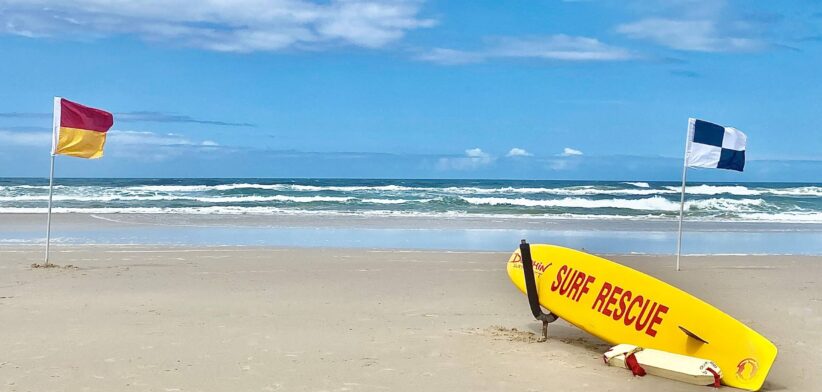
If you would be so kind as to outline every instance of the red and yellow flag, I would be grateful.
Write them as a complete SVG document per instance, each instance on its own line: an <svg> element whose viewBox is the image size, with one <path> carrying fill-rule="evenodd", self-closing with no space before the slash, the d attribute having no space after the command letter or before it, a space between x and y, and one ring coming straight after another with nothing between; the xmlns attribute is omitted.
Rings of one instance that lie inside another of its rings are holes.
<svg viewBox="0 0 822 392"><path fill-rule="evenodd" d="M113 117L111 113L98 109L85 106L59 97L55 97L54 104L54 125L52 154L58 154L84 158L96 159L103 156L103 149L106 139L106 134L113 124Z"/></svg>

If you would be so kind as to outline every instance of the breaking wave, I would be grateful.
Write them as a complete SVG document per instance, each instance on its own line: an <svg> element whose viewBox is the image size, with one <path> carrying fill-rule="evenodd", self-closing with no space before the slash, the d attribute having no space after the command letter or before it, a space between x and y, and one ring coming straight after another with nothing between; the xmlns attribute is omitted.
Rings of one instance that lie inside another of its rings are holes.
<svg viewBox="0 0 822 392"><path fill-rule="evenodd" d="M323 214L352 214L357 215L455 217L543 217L571 219L676 219L679 211L680 186L673 182L608 182L457 180L205 180L155 180L123 179L95 180L60 180L54 189L55 212L100 213ZM818 184L695 184L688 187L685 207L689 219L745 220L811 223L822 221L822 186ZM41 180L0 179L0 213L31 213L44 211L48 201L48 185Z"/></svg>
<svg viewBox="0 0 822 392"><path fill-rule="evenodd" d="M602 199L598 200L579 198L568 198L552 200L538 200L519 198L515 199L503 198L463 198L467 203L482 205L504 205L534 207L595 208L610 208L649 211L679 211L680 203L657 196L649 198L637 199ZM751 211L750 206L762 206L765 200L757 199L708 199L706 200L690 201L685 203L685 210L700 209L704 210L743 211Z"/></svg>
<svg viewBox="0 0 822 392"><path fill-rule="evenodd" d="M634 186L640 188L650 188L650 185L646 182L623 182L623 184L626 184Z"/></svg>

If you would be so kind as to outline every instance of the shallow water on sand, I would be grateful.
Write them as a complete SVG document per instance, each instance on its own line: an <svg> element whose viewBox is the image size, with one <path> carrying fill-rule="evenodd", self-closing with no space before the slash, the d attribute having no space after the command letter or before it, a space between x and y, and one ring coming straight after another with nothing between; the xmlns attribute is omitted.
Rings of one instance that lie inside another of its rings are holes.
<svg viewBox="0 0 822 392"><path fill-rule="evenodd" d="M174 245L214 245L353 248L488 251L512 251L522 238L534 243L549 243L598 253L619 254L674 254L676 244L676 231L506 229L449 228L433 229L338 227L209 227L185 226L125 226L101 228L94 227L62 229L58 226L52 231L54 244L151 244ZM822 255L822 231L739 231L697 231L684 233L682 254L793 254ZM42 244L45 240L43 230L0 231L0 244Z"/></svg>

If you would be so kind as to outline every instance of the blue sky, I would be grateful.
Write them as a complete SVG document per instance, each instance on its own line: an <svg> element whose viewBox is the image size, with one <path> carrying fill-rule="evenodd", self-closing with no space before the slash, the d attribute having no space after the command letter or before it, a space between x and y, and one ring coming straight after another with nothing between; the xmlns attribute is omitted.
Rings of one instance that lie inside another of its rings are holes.
<svg viewBox="0 0 822 392"><path fill-rule="evenodd" d="M0 176L47 176L51 98L57 95L116 113L104 159L93 161L58 156L58 177L332 177L600 179L677 180L679 176L688 116L739 128L749 135L746 173L694 170L690 175L693 180L750 181L822 181L822 4L817 1L735 1L707 0L460 2L450 1L305 0L115 1L0 0L0 140Z"/></svg>

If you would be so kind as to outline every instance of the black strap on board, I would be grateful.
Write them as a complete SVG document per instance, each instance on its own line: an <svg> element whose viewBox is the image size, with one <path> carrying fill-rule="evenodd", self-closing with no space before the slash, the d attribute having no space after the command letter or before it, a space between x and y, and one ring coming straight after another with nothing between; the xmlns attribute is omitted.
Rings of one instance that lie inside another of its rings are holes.
<svg viewBox="0 0 822 392"><path fill-rule="evenodd" d="M543 323L542 330L543 336L543 340L547 340L547 324L556 320L557 316L551 313L544 313L539 303L539 301L534 274L532 257L531 255L530 246L524 238L520 245L520 249L527 295L532 313L535 318Z"/></svg>

